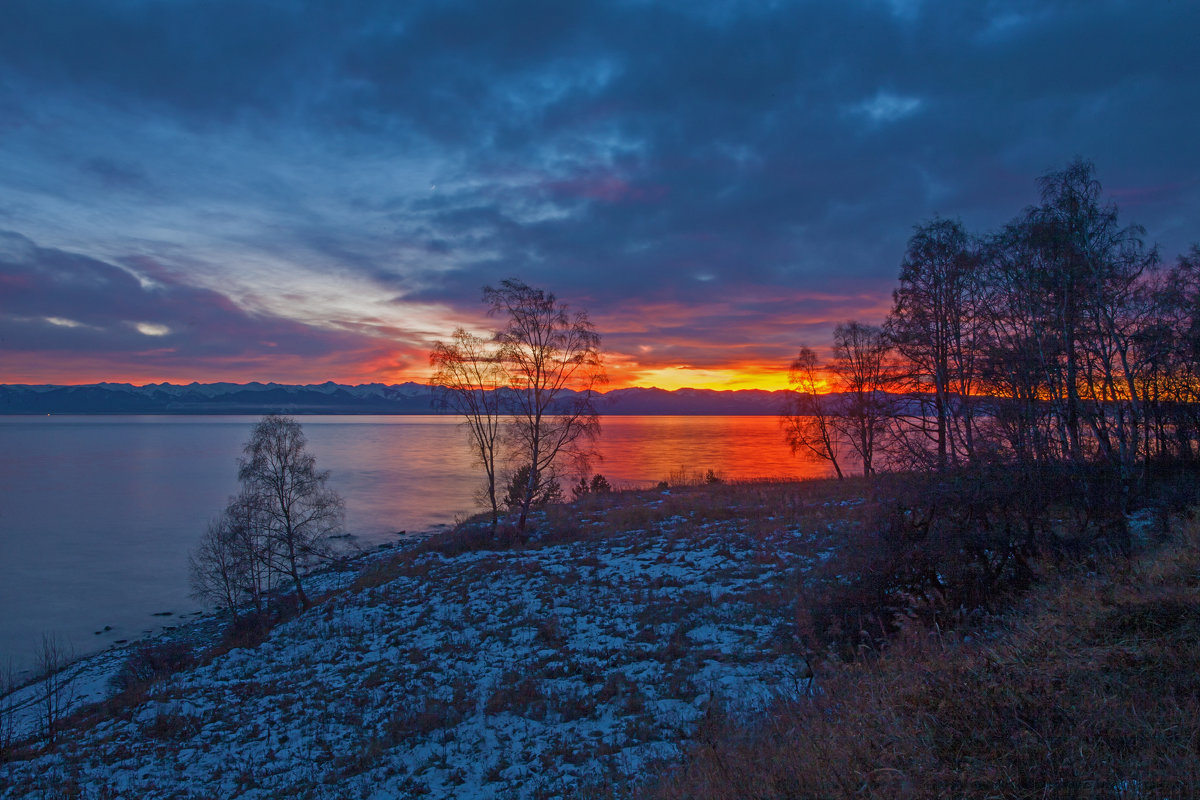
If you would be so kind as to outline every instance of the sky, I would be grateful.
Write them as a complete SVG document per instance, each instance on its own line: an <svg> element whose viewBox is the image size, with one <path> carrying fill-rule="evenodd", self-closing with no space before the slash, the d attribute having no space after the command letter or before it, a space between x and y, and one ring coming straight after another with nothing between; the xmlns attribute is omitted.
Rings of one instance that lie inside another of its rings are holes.
<svg viewBox="0 0 1200 800"><path fill-rule="evenodd" d="M251 381L385 383L427 379L430 344L462 326L481 335L497 325L481 303L481 287L516 277L588 312L603 340L611 387L783 388L787 364L801 346L826 347L836 323L883 320L912 227L941 214L981 233L1000 226L1037 200L1036 178L1079 157L1090 160L1123 222L1142 224L1168 263L1200 238L1200 5L1189 0L1039 0L1032 2L894 0L674 2L563 0L397 2L264 0L5 0L0 5L0 383Z"/></svg>

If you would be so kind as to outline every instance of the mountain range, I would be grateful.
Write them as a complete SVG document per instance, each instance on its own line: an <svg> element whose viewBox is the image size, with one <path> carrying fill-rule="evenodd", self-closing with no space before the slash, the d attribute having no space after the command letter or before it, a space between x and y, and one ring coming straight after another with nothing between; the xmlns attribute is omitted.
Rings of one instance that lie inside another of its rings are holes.
<svg viewBox="0 0 1200 800"><path fill-rule="evenodd" d="M177 385L166 383L137 386L126 383L103 383L84 385L0 385L0 414L254 414L275 413L308 414L436 414L432 387L420 383L343 385L330 382L320 384L298 385L253 382L248 384L218 383ZM784 407L786 391L685 389L623 388L600 394L596 407L601 414L647 415L775 415Z"/></svg>

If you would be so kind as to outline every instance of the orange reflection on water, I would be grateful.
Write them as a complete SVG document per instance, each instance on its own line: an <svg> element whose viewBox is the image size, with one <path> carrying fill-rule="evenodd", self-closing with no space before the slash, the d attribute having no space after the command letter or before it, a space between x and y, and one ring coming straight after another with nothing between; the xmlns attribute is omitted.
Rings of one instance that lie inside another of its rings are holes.
<svg viewBox="0 0 1200 800"><path fill-rule="evenodd" d="M597 446L603 459L592 467L594 472L602 473L615 485L651 485L683 472L686 476L702 475L710 469L725 480L742 480L758 478L791 479L826 477L833 474L828 465L792 455L786 443L777 418L772 416L616 416L602 417L602 434Z"/></svg>

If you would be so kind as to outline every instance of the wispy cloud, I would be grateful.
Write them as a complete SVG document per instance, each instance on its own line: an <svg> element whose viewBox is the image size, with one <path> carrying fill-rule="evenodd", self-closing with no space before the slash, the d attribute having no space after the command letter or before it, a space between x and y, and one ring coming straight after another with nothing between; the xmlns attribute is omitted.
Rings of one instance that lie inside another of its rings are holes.
<svg viewBox="0 0 1200 800"><path fill-rule="evenodd" d="M871 98L858 104L853 108L875 122L891 122L911 116L920 110L923 104L921 98L902 96L889 92L881 91Z"/></svg>

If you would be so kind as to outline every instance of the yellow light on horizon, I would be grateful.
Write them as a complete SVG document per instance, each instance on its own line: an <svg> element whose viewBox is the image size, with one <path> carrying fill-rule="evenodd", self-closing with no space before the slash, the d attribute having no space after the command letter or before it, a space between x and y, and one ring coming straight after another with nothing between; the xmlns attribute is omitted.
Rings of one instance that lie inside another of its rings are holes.
<svg viewBox="0 0 1200 800"><path fill-rule="evenodd" d="M624 386L646 388L657 388L669 391L686 388L720 390L756 389L770 391L787 389L787 373L780 371L756 371L740 369L705 369L683 366L638 370L626 380L620 380L624 376L610 375L610 389Z"/></svg>

